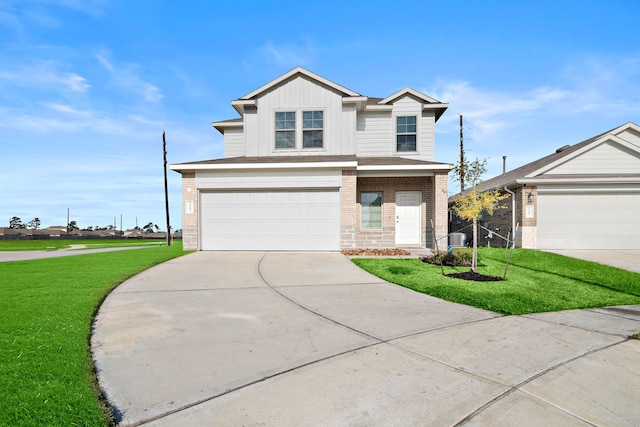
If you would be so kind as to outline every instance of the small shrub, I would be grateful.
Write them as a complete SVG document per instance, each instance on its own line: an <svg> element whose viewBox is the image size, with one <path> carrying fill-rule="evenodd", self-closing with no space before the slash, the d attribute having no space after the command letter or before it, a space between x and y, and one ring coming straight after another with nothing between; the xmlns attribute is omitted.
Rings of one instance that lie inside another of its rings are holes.
<svg viewBox="0 0 640 427"><path fill-rule="evenodd" d="M439 252L432 256L428 257L421 258L423 262L436 265L440 265L441 264L447 266L471 266L472 256L471 249L467 248L455 248L451 253L445 252Z"/></svg>

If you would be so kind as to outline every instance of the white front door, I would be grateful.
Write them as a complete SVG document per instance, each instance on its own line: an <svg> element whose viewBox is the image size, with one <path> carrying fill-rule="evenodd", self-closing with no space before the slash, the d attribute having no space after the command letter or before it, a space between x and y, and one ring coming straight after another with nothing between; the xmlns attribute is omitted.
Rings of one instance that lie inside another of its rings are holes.
<svg viewBox="0 0 640 427"><path fill-rule="evenodd" d="M421 245L421 193L412 191L410 192L396 192L396 245Z"/></svg>

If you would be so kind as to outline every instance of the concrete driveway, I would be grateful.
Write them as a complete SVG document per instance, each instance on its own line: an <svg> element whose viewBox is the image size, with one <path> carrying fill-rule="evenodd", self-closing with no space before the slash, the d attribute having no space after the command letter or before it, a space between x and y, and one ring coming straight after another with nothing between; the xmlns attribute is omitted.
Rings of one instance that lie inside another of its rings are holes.
<svg viewBox="0 0 640 427"><path fill-rule="evenodd" d="M551 252L570 257L590 261L623 269L635 272L640 273L640 250L626 249L628 250L552 250L548 251Z"/></svg>
<svg viewBox="0 0 640 427"><path fill-rule="evenodd" d="M121 426L428 426L475 425L508 426L547 425L582 426L637 425L640 421L640 341L627 338L640 330L640 306L633 306L504 317L489 312L436 299L383 281L359 269L339 253L239 253L197 252L156 266L122 284L104 302L95 320L92 349L100 384L117 413Z"/></svg>

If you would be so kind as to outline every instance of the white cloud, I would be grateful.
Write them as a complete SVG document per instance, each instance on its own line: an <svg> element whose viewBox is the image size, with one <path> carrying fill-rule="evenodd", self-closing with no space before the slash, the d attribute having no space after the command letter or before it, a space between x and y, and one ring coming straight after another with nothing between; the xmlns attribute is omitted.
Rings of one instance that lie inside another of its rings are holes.
<svg viewBox="0 0 640 427"><path fill-rule="evenodd" d="M473 86L470 82L460 81L440 81L432 92L434 97L444 102L448 102L456 112L455 116L450 114L443 121L442 125L451 130L458 127L458 114L462 114L464 119L469 121L470 126L474 128L474 136L478 138L487 138L508 127L517 126L523 116L540 113L551 107L555 103L561 102L571 97L571 92L559 88L547 87L536 88L522 93L511 93Z"/></svg>
<svg viewBox="0 0 640 427"><path fill-rule="evenodd" d="M276 44L270 41L259 49L260 54L268 61L280 66L286 66L292 68L296 66L307 66L314 62L317 55L316 50L310 40L306 39L300 44Z"/></svg>
<svg viewBox="0 0 640 427"><path fill-rule="evenodd" d="M108 52L103 51L95 54L95 57L102 67L110 73L110 80L114 86L123 89L129 93L133 92L148 102L156 104L161 102L164 96L160 88L144 80L140 75L140 68L137 64L127 63L118 63L108 58Z"/></svg>
<svg viewBox="0 0 640 427"><path fill-rule="evenodd" d="M0 79L11 81L16 84L29 87L38 86L43 86L49 89L74 92L79 93L84 93L91 87L85 78L78 74L73 72L59 71L59 64L49 61L24 65L20 68L16 70L0 70Z"/></svg>
<svg viewBox="0 0 640 427"><path fill-rule="evenodd" d="M98 61L106 70L110 72L114 72L116 70L115 69L112 63L106 58L105 54L99 53L95 55L95 56Z"/></svg>

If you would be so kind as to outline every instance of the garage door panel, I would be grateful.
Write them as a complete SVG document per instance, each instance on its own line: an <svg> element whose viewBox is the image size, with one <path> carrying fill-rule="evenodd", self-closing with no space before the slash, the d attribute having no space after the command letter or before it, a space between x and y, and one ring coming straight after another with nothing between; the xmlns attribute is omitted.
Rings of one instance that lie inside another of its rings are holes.
<svg viewBox="0 0 640 427"><path fill-rule="evenodd" d="M252 191L230 192L202 192L201 197L201 249L206 250L339 250L340 222L340 203L338 190L324 191Z"/></svg>
<svg viewBox="0 0 640 427"><path fill-rule="evenodd" d="M541 249L640 249L640 227L637 227L637 219L640 215L640 194L634 193L615 193L597 192L580 194L560 193L540 193L538 197L537 242L537 247Z"/></svg>

